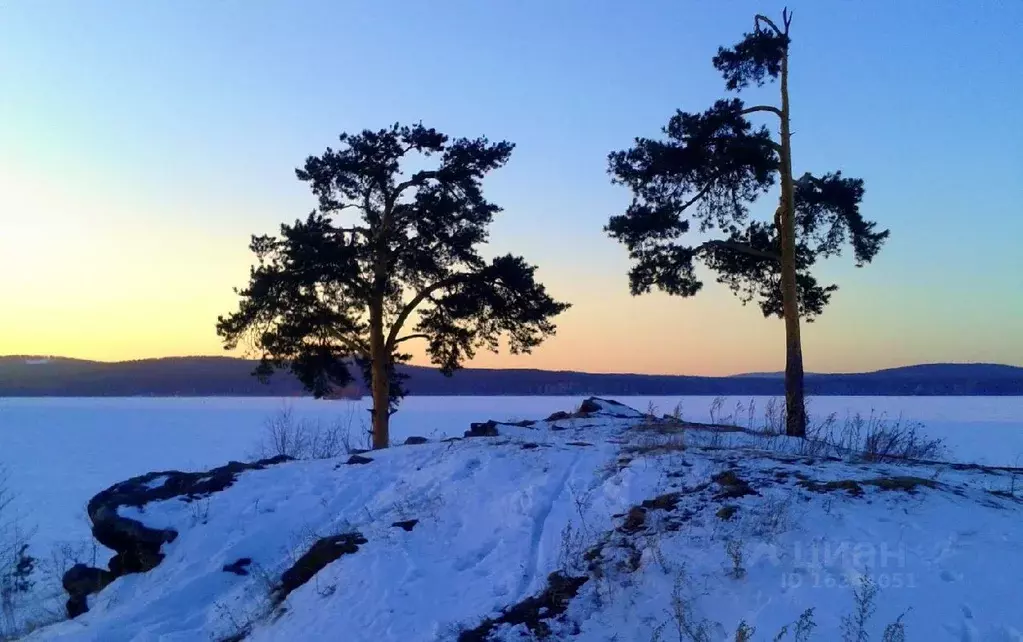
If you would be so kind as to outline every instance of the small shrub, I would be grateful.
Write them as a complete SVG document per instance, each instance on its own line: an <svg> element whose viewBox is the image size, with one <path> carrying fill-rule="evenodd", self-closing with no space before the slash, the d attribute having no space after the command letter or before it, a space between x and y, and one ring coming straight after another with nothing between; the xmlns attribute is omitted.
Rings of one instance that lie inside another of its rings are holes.
<svg viewBox="0 0 1023 642"><path fill-rule="evenodd" d="M290 406L283 407L278 413L267 419L264 426L264 433L253 454L253 459L261 459L279 456L285 456L297 459L327 459L339 457L358 449L369 449L370 441L369 431L365 431L363 443L357 442L357 434L353 436L353 431L356 426L356 404L349 404L346 412L331 423L324 424L318 420L302 419L295 417L293 410Z"/></svg>
<svg viewBox="0 0 1023 642"><path fill-rule="evenodd" d="M191 526L204 525L208 523L210 512L210 505L211 501L209 496L189 503L191 514Z"/></svg>
<svg viewBox="0 0 1023 642"><path fill-rule="evenodd" d="M586 566L585 556L587 543L586 534L580 529L574 528L570 522L562 529L558 560L558 567L573 572L581 572Z"/></svg>
<svg viewBox="0 0 1023 642"><path fill-rule="evenodd" d="M670 421L676 424L681 424L684 422L683 415L683 405L680 400L674 407L667 417Z"/></svg>
<svg viewBox="0 0 1023 642"><path fill-rule="evenodd" d="M814 608L807 608L800 616L795 625L795 642L808 642L813 629L817 626L814 620Z"/></svg>
<svg viewBox="0 0 1023 642"><path fill-rule="evenodd" d="M768 541L772 541L776 537L790 528L792 521L792 499L791 495L780 496L776 495L767 497L761 503L753 517L750 527L754 535Z"/></svg>
<svg viewBox="0 0 1023 642"><path fill-rule="evenodd" d="M879 414L872 411L867 415L859 413L848 416L840 430L829 440L841 451L859 456L868 461L874 462L908 460L937 460L945 455L946 449L943 440L929 438L924 435L922 424L906 421L901 417L891 420L884 413Z"/></svg>
<svg viewBox="0 0 1023 642"><path fill-rule="evenodd" d="M711 634L712 624L709 620L697 618L692 600L684 593L683 588L688 583L684 568L676 578L671 597L671 609L670 614L675 625L679 642L712 642Z"/></svg>
<svg viewBox="0 0 1023 642"><path fill-rule="evenodd" d="M221 602L215 602L213 606L218 615L223 629L220 633L211 635L211 639L215 642L242 642L251 633L254 623L254 618L235 613L228 604Z"/></svg>
<svg viewBox="0 0 1023 642"><path fill-rule="evenodd" d="M769 435L781 435L785 433L785 414L784 407L776 397L770 397L765 405L763 415L763 422L761 431Z"/></svg>
<svg viewBox="0 0 1023 642"><path fill-rule="evenodd" d="M722 422L721 412L724 406L725 399L721 397L715 397L713 400L709 409L710 422L713 424L718 424Z"/></svg>
<svg viewBox="0 0 1023 642"><path fill-rule="evenodd" d="M734 638L735 642L752 642L756 630L754 627L750 627L743 619L739 624L735 632L735 636Z"/></svg>
<svg viewBox="0 0 1023 642"><path fill-rule="evenodd" d="M885 628L882 637L882 642L906 642L905 627L903 620L905 613L899 615L895 621L888 624Z"/></svg>
<svg viewBox="0 0 1023 642"><path fill-rule="evenodd" d="M742 579L748 573L744 567L744 549L742 540L732 539L726 540L725 549L731 563L730 574L734 579Z"/></svg>
<svg viewBox="0 0 1023 642"><path fill-rule="evenodd" d="M867 632L867 624L876 609L875 602L877 587L870 578L864 577L854 588L854 612L841 618L842 642L869 642L869 636Z"/></svg>
<svg viewBox="0 0 1023 642"><path fill-rule="evenodd" d="M32 531L23 527L18 515L13 510L14 495L8 488L6 470L0 467L0 639L9 639L21 634L29 623L22 612L25 600L34 587L38 561L28 552Z"/></svg>
<svg viewBox="0 0 1023 642"><path fill-rule="evenodd" d="M816 624L813 618L814 608L808 608L801 614L799 618L794 624L794 638L795 642L809 642L811 633L816 626ZM789 625L784 625L773 638L773 642L781 642L786 639L789 631Z"/></svg>

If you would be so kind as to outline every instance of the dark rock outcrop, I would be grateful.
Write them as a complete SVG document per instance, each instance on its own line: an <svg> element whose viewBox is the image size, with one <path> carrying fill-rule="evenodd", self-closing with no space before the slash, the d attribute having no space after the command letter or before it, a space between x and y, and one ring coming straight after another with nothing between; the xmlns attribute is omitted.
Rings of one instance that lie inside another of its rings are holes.
<svg viewBox="0 0 1023 642"><path fill-rule="evenodd" d="M578 410L578 414L583 415L587 415L600 412L603 408L596 398L591 397L584 400L580 405Z"/></svg>
<svg viewBox="0 0 1023 642"><path fill-rule="evenodd" d="M252 563L252 558L244 557L222 567L223 571L235 574L241 576L247 576L250 574L248 568Z"/></svg>
<svg viewBox="0 0 1023 642"><path fill-rule="evenodd" d="M119 507L142 507L149 503L174 499L190 502L209 496L232 486L241 472L256 470L291 460L284 455L251 463L235 462L204 472L159 471L153 472L118 483L94 496L88 503L87 511L92 524L92 535L99 543L116 552L108 564L108 571L77 564L64 575L64 585L69 594L68 616L73 618L87 611L86 596L100 590L118 577L128 574L145 572L154 568L163 560L162 546L175 540L179 534L175 530L149 527L137 520L118 514Z"/></svg>
<svg viewBox="0 0 1023 642"><path fill-rule="evenodd" d="M105 570L91 567L84 564L76 564L65 573L62 579L63 588L70 595L66 605L68 617L73 618L88 611L87 599L88 595L99 592L115 579L114 574Z"/></svg>
<svg viewBox="0 0 1023 642"><path fill-rule="evenodd" d="M279 604L293 591L303 585L329 564L345 555L357 553L360 545L368 543L360 532L352 532L322 538L316 541L311 548L296 561L294 565L282 574L280 584L274 589L273 596L274 601Z"/></svg>
<svg viewBox="0 0 1023 642"><path fill-rule="evenodd" d="M719 492L714 495L714 500L735 499L750 495L761 495L748 482L742 479L732 470L727 470L713 476L711 480L719 486Z"/></svg>
<svg viewBox="0 0 1023 642"><path fill-rule="evenodd" d="M428 443L429 440L427 438L420 436L410 436L405 440L404 445L419 445Z"/></svg>
<svg viewBox="0 0 1023 642"><path fill-rule="evenodd" d="M552 422L574 419L581 419L590 418L594 415L617 418L640 418L640 413L634 409L617 401L595 397L590 397L583 400L575 412L558 411L550 415L545 421Z"/></svg>
<svg viewBox="0 0 1023 642"><path fill-rule="evenodd" d="M493 420L490 420L486 422L475 422L470 424L470 429L464 432L464 437L483 437L500 436L497 427L500 423Z"/></svg>
<svg viewBox="0 0 1023 642"><path fill-rule="evenodd" d="M485 642L491 639L491 634L499 628L522 626L527 629L534 639L551 639L552 630L548 622L556 619L568 609L569 604L589 578L585 576L567 576L557 571L548 576L547 585L541 593L528 597L517 603L504 609L498 617L485 619L473 629L462 630L457 637L458 642Z"/></svg>
<svg viewBox="0 0 1023 642"><path fill-rule="evenodd" d="M501 422L493 420L489 420L485 422L475 422L470 424L470 429L464 432L464 437L499 436L498 426L506 426L524 428L529 428L535 425L536 421L526 420L515 422Z"/></svg>
<svg viewBox="0 0 1023 642"><path fill-rule="evenodd" d="M393 527L401 528L407 532L411 532L418 523L419 519L408 519L410 520L397 521L392 524Z"/></svg>
<svg viewBox="0 0 1023 642"><path fill-rule="evenodd" d="M371 458L356 454L351 456L345 463L348 465L359 465L371 463L374 460Z"/></svg>
<svg viewBox="0 0 1023 642"><path fill-rule="evenodd" d="M609 417L629 419L639 418L643 414L630 407L615 400L596 397L591 397L584 400L580 405L578 415L585 417L595 414L599 414L603 416Z"/></svg>

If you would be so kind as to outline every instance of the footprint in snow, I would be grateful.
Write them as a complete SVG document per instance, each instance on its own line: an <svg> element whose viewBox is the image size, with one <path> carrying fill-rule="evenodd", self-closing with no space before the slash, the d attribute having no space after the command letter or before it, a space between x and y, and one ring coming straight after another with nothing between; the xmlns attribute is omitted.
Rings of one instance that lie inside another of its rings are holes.
<svg viewBox="0 0 1023 642"><path fill-rule="evenodd" d="M963 621L958 626L954 625L945 625L946 631L954 637L950 638L963 642L981 642L982 639L978 630L973 624L968 621Z"/></svg>
<svg viewBox="0 0 1023 642"><path fill-rule="evenodd" d="M469 477L477 470L481 467L481 462L477 457L468 461L463 468L455 473L451 479L455 481L465 479Z"/></svg>
<svg viewBox="0 0 1023 642"><path fill-rule="evenodd" d="M480 547L475 551L470 553L455 560L453 567L456 571L461 572L465 571L471 568L479 566L481 562L485 559L496 546L491 542Z"/></svg>

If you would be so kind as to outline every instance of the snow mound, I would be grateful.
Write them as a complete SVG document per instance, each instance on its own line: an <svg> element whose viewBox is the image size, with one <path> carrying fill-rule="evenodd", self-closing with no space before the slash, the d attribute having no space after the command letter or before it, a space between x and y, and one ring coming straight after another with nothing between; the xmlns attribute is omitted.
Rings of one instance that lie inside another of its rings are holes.
<svg viewBox="0 0 1023 642"><path fill-rule="evenodd" d="M840 640L844 626L858 627L856 597L874 609L862 623L867 639L880 640L885 625L905 625L907 640L1023 640L1023 618L1013 598L1023 572L1021 501L1014 496L1016 470L866 462L850 458L802 455L791 440L659 419L609 400L589 399L573 412L557 413L542 421L473 424L465 438L400 446L333 460L289 461L233 470L231 483L213 491L172 496L164 489L182 473L156 472L139 482L154 500L118 504L116 517L174 537L166 537L155 567L119 576L88 599L88 613L37 631L26 639L117 642L217 640L289 641L298 640L519 640L523 635L560 640L732 640L741 625L758 631L750 640L772 639L784 625L791 633L814 624L810 640Z"/></svg>

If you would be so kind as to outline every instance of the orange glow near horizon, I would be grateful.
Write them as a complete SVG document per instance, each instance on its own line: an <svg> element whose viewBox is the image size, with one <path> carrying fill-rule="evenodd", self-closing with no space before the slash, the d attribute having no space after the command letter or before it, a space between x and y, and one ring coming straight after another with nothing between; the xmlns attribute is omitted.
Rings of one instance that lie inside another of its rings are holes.
<svg viewBox="0 0 1023 642"><path fill-rule="evenodd" d="M213 329L217 316L232 311L238 302L231 288L245 283L250 261L246 234L211 234L192 223L177 223L172 214L142 223L132 216L133 202L82 198L85 187L41 185L0 166L0 210L23 212L13 233L0 237L3 313L0 317L0 354L38 354L111 361L167 356L225 354ZM712 282L694 299L679 299L657 294L631 298L627 291L625 257L620 257L618 277L579 279L574 271L541 265L539 275L554 295L574 304L558 321L558 335L530 355L481 353L469 366L615 372L711 375L780 370L783 366L783 328L779 320L765 320L755 306L743 307L728 291ZM939 326L929 320L921 301L903 300L903 311L894 314L894 295L857 281L846 283L820 321L803 326L807 369L819 371L860 371L919 362L964 361L1023 362L1020 345L1005 347L996 341L976 342L977 335L956 330L971 323L969 310ZM427 364L421 346L410 346L419 364Z"/></svg>

